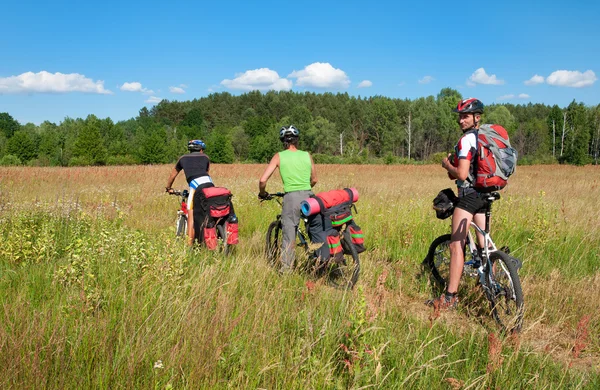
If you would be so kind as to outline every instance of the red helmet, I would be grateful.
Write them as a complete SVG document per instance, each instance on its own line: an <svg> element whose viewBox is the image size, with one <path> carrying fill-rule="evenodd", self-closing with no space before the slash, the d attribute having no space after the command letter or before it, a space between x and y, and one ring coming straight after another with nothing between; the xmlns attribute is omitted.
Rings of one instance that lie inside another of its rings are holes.
<svg viewBox="0 0 600 390"><path fill-rule="evenodd" d="M457 106L453 111L459 113L477 113L482 114L484 110L484 106L482 102L475 98L468 98L459 102Z"/></svg>

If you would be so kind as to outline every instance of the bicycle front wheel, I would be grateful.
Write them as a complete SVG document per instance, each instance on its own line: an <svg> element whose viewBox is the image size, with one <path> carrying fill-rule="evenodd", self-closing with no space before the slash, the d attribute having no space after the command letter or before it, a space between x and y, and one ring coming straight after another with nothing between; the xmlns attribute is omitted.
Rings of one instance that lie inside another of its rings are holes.
<svg viewBox="0 0 600 390"><path fill-rule="evenodd" d="M352 242L350 233L348 230L344 230L341 239L341 243L344 254L343 261L333 263L328 265L328 279L330 284L337 288L351 290L355 285L358 280L360 272L360 267L359 256L355 246Z"/></svg>
<svg viewBox="0 0 600 390"><path fill-rule="evenodd" d="M491 304L493 317L506 332L519 332L522 326L524 311L524 299L520 280L515 262L505 253L500 251L495 251L490 254L490 258L492 266L492 273L489 278L491 295Z"/></svg>
<svg viewBox="0 0 600 390"><path fill-rule="evenodd" d="M281 221L277 220L272 222L269 226L266 237L266 246L265 251L268 263L271 266L276 266L279 260L281 252L282 233L281 228Z"/></svg>
<svg viewBox="0 0 600 390"><path fill-rule="evenodd" d="M440 236L433 241L430 246L426 257L423 263L429 267L435 282L442 291L444 290L449 280L450 260L450 244L451 234L445 234Z"/></svg>
<svg viewBox="0 0 600 390"><path fill-rule="evenodd" d="M178 237L185 236L187 232L187 216L184 214L180 214L177 219L176 222L176 237Z"/></svg>

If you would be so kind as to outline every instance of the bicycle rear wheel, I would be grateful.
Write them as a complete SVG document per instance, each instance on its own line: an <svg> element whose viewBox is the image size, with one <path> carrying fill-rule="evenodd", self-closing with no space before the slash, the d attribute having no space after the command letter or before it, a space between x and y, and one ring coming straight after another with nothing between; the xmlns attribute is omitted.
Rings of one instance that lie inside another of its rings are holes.
<svg viewBox="0 0 600 390"><path fill-rule="evenodd" d="M227 234L225 226L223 223L216 224L217 232L218 245L217 249L221 251L226 255L228 255L230 251L230 247L227 243Z"/></svg>
<svg viewBox="0 0 600 390"><path fill-rule="evenodd" d="M492 274L488 280L490 291L492 314L494 318L505 332L519 332L522 326L524 311L524 299L520 280L515 262L505 253L499 251L495 251L490 254L490 258L492 265Z"/></svg>
<svg viewBox="0 0 600 390"><path fill-rule="evenodd" d="M176 222L176 237L185 236L187 232L187 216L183 213L178 215Z"/></svg>
<svg viewBox="0 0 600 390"><path fill-rule="evenodd" d="M450 260L450 248L449 248L451 236L450 234L445 234L440 236L433 241L430 246L426 257L423 263L430 268L434 281L443 292L449 280Z"/></svg>
<svg viewBox="0 0 600 390"><path fill-rule="evenodd" d="M350 234L348 230L344 230L341 234L341 243L344 254L343 261L339 262L334 262L328 265L327 276L329 283L336 288L352 290L358 280L360 272L360 267L359 256L355 246L352 242Z"/></svg>
<svg viewBox="0 0 600 390"><path fill-rule="evenodd" d="M265 251L268 263L271 266L276 266L279 260L281 252L282 233L281 228L281 220L276 220L271 223L267 231L266 240L266 246Z"/></svg>

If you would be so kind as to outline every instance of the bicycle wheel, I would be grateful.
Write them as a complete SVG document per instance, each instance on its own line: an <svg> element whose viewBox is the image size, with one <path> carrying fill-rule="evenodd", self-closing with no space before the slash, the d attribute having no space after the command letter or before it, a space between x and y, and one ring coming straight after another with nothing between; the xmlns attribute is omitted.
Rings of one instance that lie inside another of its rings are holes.
<svg viewBox="0 0 600 390"><path fill-rule="evenodd" d="M271 266L276 266L280 256L281 249L280 247L282 238L281 225L281 220L277 220L272 222L269 226L266 237L266 247L265 251L268 263Z"/></svg>
<svg viewBox="0 0 600 390"><path fill-rule="evenodd" d="M440 236L433 241L430 246L426 257L423 263L430 268L433 278L440 288L442 290L444 290L449 280L450 258L450 249L449 247L451 236L450 234L445 234Z"/></svg>
<svg viewBox="0 0 600 390"><path fill-rule="evenodd" d="M222 251L225 255L229 255L230 248L228 244L227 243L227 234L226 229L224 224L220 223L216 225L217 233L218 244L217 249L218 250Z"/></svg>
<svg viewBox="0 0 600 390"><path fill-rule="evenodd" d="M518 273L515 262L505 253L500 251L495 251L490 254L490 260L493 265L492 269L492 273L488 279L490 289L492 314L494 318L505 332L519 332L522 326L524 311L524 301L522 289Z"/></svg>
<svg viewBox="0 0 600 390"><path fill-rule="evenodd" d="M176 222L176 237L185 236L187 232L187 216L183 214L179 214L177 219Z"/></svg>
<svg viewBox="0 0 600 390"><path fill-rule="evenodd" d="M355 246L352 242L350 233L347 229L342 232L341 242L344 253L343 261L334 263L329 265L327 276L330 284L337 288L352 290L358 280L360 272L360 267L359 256Z"/></svg>

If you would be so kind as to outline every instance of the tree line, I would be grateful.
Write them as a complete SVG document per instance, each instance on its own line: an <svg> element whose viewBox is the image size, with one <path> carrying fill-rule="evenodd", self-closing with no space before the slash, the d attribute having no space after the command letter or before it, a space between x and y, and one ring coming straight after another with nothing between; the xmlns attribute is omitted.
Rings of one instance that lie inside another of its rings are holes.
<svg viewBox="0 0 600 390"><path fill-rule="evenodd" d="M187 140L202 139L207 143L207 153L215 163L252 162L264 163L281 148L278 133L280 126L294 124L301 132L300 147L311 152L317 163L400 163L438 161L451 150L461 134L452 110L463 96L452 88L443 88L438 95L409 100L377 96L364 98L351 96L346 93L250 92L237 96L224 92L189 101L162 101L150 109L143 107L137 117L115 123L109 118L101 119L91 115L84 119L66 118L58 124L47 121L38 126L32 123L20 124L7 113L0 113L0 165L65 166L147 164L172 163L186 151ZM486 107L482 122L500 124L508 130L513 146L519 151L519 164L544 163L597 164L600 156L600 105L590 107L574 100L565 108L540 104L493 104Z"/></svg>

